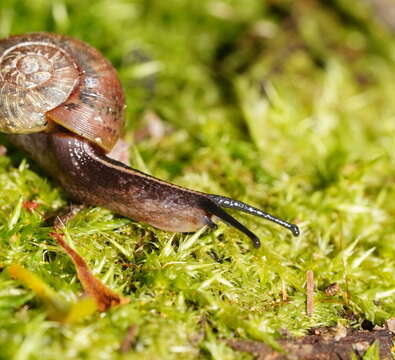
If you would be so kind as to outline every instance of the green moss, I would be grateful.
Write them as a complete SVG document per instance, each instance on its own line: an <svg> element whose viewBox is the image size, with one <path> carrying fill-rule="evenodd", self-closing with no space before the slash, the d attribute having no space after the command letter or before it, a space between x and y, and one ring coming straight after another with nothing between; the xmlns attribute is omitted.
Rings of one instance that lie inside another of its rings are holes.
<svg viewBox="0 0 395 360"><path fill-rule="evenodd" d="M86 318L81 324L63 325L47 320L45 305L4 270L0 274L0 359L82 359L115 358L124 359L251 358L231 350L223 340L235 336L264 341L274 346L283 328L299 336L312 327L338 324L359 327L365 318L378 325L395 314L395 227L394 223L395 133L395 105L394 38L359 0L350 9L347 1L319 2L208 0L191 1L173 0L24 1L2 0L0 7L0 36L35 31L54 31L81 38L101 50L117 68L128 98L126 136L143 126L145 111L152 110L172 129L166 137L141 141L131 156L138 167L164 179L199 190L228 195L256 205L299 224L303 234L297 239L277 226L246 216L236 215L262 238L263 247L255 251L243 234L221 224L213 233L171 234L119 217L101 208L86 208L67 225L66 235L103 283L132 300L129 304ZM66 194L31 161L1 138L1 143L8 145L8 153L0 158L0 268L17 262L37 275L65 299L75 302L82 290L71 261L49 236L50 229L44 220L49 213L68 204ZM316 287L314 315L310 318L306 315L305 271L314 270ZM126 355L117 351L131 323L139 326L135 344ZM337 295L326 297L324 289L334 281L341 286ZM40 207L31 213L22 206L25 200L35 200ZM376 349L372 348L369 356L374 357Z"/></svg>

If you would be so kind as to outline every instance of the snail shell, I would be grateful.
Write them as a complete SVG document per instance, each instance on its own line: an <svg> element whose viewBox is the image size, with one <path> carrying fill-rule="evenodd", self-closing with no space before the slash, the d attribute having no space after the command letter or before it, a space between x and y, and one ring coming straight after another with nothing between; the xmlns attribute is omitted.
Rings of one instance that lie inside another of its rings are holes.
<svg viewBox="0 0 395 360"><path fill-rule="evenodd" d="M119 137L123 122L124 97L121 85L111 64L95 49L80 41L59 35L43 33L30 34L10 37L0 41L0 117L2 121L0 125L0 131L8 133L23 134L39 132L48 128L51 121L96 144L108 152L112 149Z"/></svg>

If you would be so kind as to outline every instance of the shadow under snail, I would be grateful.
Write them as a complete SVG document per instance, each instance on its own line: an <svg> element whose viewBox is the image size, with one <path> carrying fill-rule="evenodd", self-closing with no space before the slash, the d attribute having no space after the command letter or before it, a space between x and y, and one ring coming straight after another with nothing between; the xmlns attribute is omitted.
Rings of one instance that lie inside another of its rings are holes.
<svg viewBox="0 0 395 360"><path fill-rule="evenodd" d="M44 33L32 33L10 37L0 40L0 131L9 134L10 141L23 150L53 177L57 179L73 200L87 204L102 206L131 219L144 222L161 229L176 232L192 232L206 225L214 229L213 216L238 229L248 236L257 249L260 245L259 238L222 208L230 208L261 217L276 223L290 230L295 237L299 235L299 227L242 202L222 196L204 193L184 188L147 175L107 156L119 139L122 128L125 104L123 90L114 68L97 50L78 40L56 34Z"/></svg>

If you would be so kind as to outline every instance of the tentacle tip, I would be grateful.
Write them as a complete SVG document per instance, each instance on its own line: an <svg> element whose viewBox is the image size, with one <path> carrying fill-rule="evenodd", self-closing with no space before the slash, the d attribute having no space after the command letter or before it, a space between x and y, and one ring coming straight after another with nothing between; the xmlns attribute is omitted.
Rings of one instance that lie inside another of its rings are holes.
<svg viewBox="0 0 395 360"><path fill-rule="evenodd" d="M298 237L300 234L300 230L298 226L293 224L292 224L290 228L291 231L295 237Z"/></svg>
<svg viewBox="0 0 395 360"><path fill-rule="evenodd" d="M213 231L217 230L218 229L218 225L213 222L214 221L209 220L207 223L208 228L212 230Z"/></svg>
<svg viewBox="0 0 395 360"><path fill-rule="evenodd" d="M256 249L260 248L261 244L260 240L259 239L256 235L254 235L250 237L252 241L253 245L254 248Z"/></svg>

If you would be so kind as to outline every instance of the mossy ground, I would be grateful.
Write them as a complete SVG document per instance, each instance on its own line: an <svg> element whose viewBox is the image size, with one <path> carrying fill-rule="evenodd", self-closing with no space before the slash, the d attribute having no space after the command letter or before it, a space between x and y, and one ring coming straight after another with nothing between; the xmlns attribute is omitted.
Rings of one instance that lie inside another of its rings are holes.
<svg viewBox="0 0 395 360"><path fill-rule="evenodd" d="M311 327L340 324L359 328L364 320L380 325L395 314L395 73L395 39L366 1L337 1L179 0L18 1L2 0L0 4L0 36L35 31L54 31L82 39L100 49L116 66L125 89L128 104L125 131L130 142L134 131L144 126L144 115L150 109L172 128L163 138L140 141L130 156L135 165L161 178L199 190L227 195L256 205L300 225L303 235L294 239L288 231L256 218L235 214L261 238L263 246L256 251L242 234L222 224L216 232L200 232L190 235L169 233L117 216L104 209L90 207L79 214L66 226L66 236L101 280L113 290L131 299L129 304L83 319L79 324L63 325L46 319L47 309L35 294L10 277L6 266L16 262L37 275L66 299L74 302L82 293L72 262L49 235L51 228L43 222L47 214L68 204L67 195L31 161L1 138L9 150L0 159L0 359L186 359L199 358L232 359L251 358L230 349L223 339L237 337L261 340L272 344L283 329L301 336ZM314 270L316 288L314 316L306 316L305 271ZM131 324L139 326L134 347L125 355L117 351ZM334 281L341 286L337 295L325 297L324 289ZM22 206L27 199L39 203L40 207L31 213Z"/></svg>

